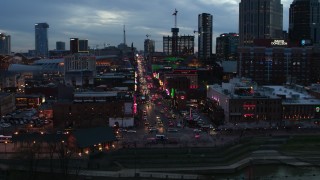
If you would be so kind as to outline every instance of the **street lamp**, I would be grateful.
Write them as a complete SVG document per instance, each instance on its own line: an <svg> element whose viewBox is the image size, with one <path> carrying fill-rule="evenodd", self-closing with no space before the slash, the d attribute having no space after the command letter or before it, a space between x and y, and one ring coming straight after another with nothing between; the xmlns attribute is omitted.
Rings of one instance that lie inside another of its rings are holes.
<svg viewBox="0 0 320 180"><path fill-rule="evenodd" d="M8 142L9 141L5 141L4 146L5 144L5 156L7 159L7 155L6 146Z"/></svg>

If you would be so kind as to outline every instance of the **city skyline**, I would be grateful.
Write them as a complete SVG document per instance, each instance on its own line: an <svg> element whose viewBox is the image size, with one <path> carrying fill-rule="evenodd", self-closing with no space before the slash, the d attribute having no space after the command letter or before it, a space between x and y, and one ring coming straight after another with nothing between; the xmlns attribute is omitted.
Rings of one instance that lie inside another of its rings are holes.
<svg viewBox="0 0 320 180"><path fill-rule="evenodd" d="M178 10L177 21L177 26L180 30L179 35L195 35L193 31L198 29L198 14L205 13L213 14L213 52L215 52L215 39L222 33L234 32L238 33L239 13L239 4L240 0L201 0L197 1L187 0L172 1L166 0L157 0L150 2L146 2L142 0L131 1L119 0L114 0L105 2L98 0L93 2L81 1L77 1L77 3L67 2L60 0L52 2L45 2L38 0L33 0L32 2L24 3L13 0L2 2L3 9L0 14L0 19L2 23L0 31L11 36L12 40L12 51L17 52L24 52L35 48L34 35L34 24L41 22L49 23L50 27L48 30L49 46L49 50L55 49L55 43L58 41L66 42L66 47L69 47L69 39L72 37L78 37L82 39L88 39L90 47L94 47L103 48L104 45L116 46L123 42L123 25L126 25L126 38L129 45L133 42L135 47L139 50L143 50L143 43L148 33L150 39L155 40L156 51L162 51L162 40L163 36L171 35L171 28L174 27L174 16L172 16L175 8ZM293 0L282 0L283 8L283 26L284 30L288 31L288 9ZM197 51L198 41L195 36L195 51Z"/></svg>

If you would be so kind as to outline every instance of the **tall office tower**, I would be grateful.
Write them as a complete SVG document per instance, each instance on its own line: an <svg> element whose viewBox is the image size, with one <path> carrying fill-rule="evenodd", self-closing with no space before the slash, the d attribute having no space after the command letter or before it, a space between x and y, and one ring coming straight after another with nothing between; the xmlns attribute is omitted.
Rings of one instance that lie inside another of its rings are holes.
<svg viewBox="0 0 320 180"><path fill-rule="evenodd" d="M3 34L5 33L0 33L0 54L5 55L11 54L11 36L9 35Z"/></svg>
<svg viewBox="0 0 320 180"><path fill-rule="evenodd" d="M283 6L280 0L241 0L239 7L239 31L240 41L239 46L252 46L254 39L283 39L282 35L283 33Z"/></svg>
<svg viewBox="0 0 320 180"><path fill-rule="evenodd" d="M198 35L199 33L198 40L198 56L199 60L203 62L207 62L211 59L212 51L212 30L213 32L212 23L212 15L207 13L203 13L198 15Z"/></svg>
<svg viewBox="0 0 320 180"><path fill-rule="evenodd" d="M237 60L237 50L239 42L239 35L236 33L224 33L217 37L216 40L216 56L217 60L220 60L233 61Z"/></svg>
<svg viewBox="0 0 320 180"><path fill-rule="evenodd" d="M85 40L79 40L79 53L89 53L88 46L88 40L87 39Z"/></svg>
<svg viewBox="0 0 320 180"><path fill-rule="evenodd" d="M65 49L65 42L57 41L56 44L56 50L59 50L64 51Z"/></svg>
<svg viewBox="0 0 320 180"><path fill-rule="evenodd" d="M35 24L35 48L36 54L37 56L46 57L48 56L48 31L49 25L46 23L39 23Z"/></svg>
<svg viewBox="0 0 320 180"><path fill-rule="evenodd" d="M320 42L320 1L318 0L294 0L290 6L289 11L289 37L290 41L303 45L311 43L314 44L319 44Z"/></svg>
<svg viewBox="0 0 320 180"><path fill-rule="evenodd" d="M77 38L70 38L70 52L71 54L78 53L79 49L79 41L78 43L79 39Z"/></svg>
<svg viewBox="0 0 320 180"><path fill-rule="evenodd" d="M70 50L71 54L78 53L87 53L89 52L88 47L88 40L80 40L77 38L70 38Z"/></svg>

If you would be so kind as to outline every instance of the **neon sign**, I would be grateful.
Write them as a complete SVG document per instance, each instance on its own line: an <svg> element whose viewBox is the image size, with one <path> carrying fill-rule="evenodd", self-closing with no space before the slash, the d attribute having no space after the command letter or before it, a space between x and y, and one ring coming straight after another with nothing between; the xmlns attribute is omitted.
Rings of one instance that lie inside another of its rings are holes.
<svg viewBox="0 0 320 180"><path fill-rule="evenodd" d="M288 43L284 40L275 40L271 42L271 45L286 46L287 44Z"/></svg>

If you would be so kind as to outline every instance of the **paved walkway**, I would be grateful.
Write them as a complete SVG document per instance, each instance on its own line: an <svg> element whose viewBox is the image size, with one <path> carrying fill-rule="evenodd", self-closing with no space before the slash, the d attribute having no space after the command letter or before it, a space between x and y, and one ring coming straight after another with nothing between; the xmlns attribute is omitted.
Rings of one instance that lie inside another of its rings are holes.
<svg viewBox="0 0 320 180"><path fill-rule="evenodd" d="M237 169L252 165L257 163L262 164L276 161L280 163L289 164L295 166L312 166L312 164L307 163L300 160L294 157L281 155L278 151L274 150L260 150L252 152L250 156L246 158L232 164L228 165L217 166L199 167L188 167L166 168L156 168L134 169L123 169L119 171L108 171L88 170L82 169L78 172L74 171L69 174L76 174L89 177L119 177L128 178L137 177L137 176L146 178L181 179L202 179L202 175L194 174L194 172L209 171L212 173L234 173ZM50 168L46 168L38 167L37 171L50 172ZM5 164L0 164L0 169L5 169L9 167ZM26 167L16 167L22 170L26 170ZM187 174L182 172L193 172L193 174Z"/></svg>
<svg viewBox="0 0 320 180"><path fill-rule="evenodd" d="M199 167L163 168L156 168L134 169L124 169L120 171L101 171L81 170L80 175L90 176L95 177L95 176L108 177L129 177L135 177L138 173L139 177L147 177L169 179L202 179L202 176L197 174L193 174L177 173L179 172L187 171L185 172L209 171L212 173L230 173L234 172L238 169L244 167L254 164L257 162L262 163L266 163L270 162L270 160L292 165L297 166L311 166L313 165L299 160L293 157L280 155L277 151L273 150L265 150L263 151L254 151L251 156L229 165L217 166Z"/></svg>

